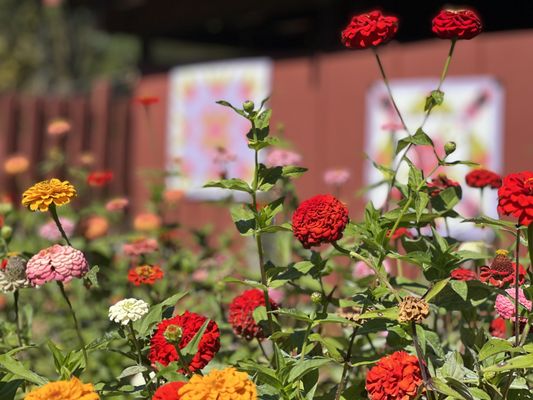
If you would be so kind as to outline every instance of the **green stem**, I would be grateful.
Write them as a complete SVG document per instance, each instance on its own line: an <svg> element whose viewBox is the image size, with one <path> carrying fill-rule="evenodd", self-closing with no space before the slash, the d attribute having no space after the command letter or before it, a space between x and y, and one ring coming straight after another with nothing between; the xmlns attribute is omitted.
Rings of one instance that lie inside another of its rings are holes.
<svg viewBox="0 0 533 400"><path fill-rule="evenodd" d="M137 362L139 366L143 366L143 362L142 349L139 342L137 337L133 326L133 322L129 321L128 328L130 335L131 341L132 341L136 350L138 360ZM151 395L153 395L154 391L149 373L147 371L143 371L142 375L143 375L145 382L146 387Z"/></svg>
<svg viewBox="0 0 533 400"><path fill-rule="evenodd" d="M375 54L382 77L385 84L391 101L403 125L409 136L412 136L406 125L393 97L389 82L378 54L375 50ZM414 143L409 143L406 148L400 160L394 169L389 188L385 201L385 207L387 207L397 178L397 174L402 163ZM446 78L456 44L456 39L452 39L449 51L443 69L438 86L436 90L440 91L442 85ZM421 130L427 121L433 108L429 108L425 115L420 127Z"/></svg>
<svg viewBox="0 0 533 400"><path fill-rule="evenodd" d="M188 377L192 377L192 373L187 362L186 363L185 359L182 354L180 349L179 344L175 344L175 348L179 358L178 362L182 367L184 369L185 373Z"/></svg>
<svg viewBox="0 0 533 400"><path fill-rule="evenodd" d="M411 323L412 333L412 337L414 346L416 351L419 364L423 381L426 389L426 393L429 400L431 400L433 397L431 389L432 389L430 379L429 373L425 364L424 357L423 353L418 340L418 336L416 330L416 324L414 321Z"/></svg>
<svg viewBox="0 0 533 400"><path fill-rule="evenodd" d="M519 298L519 266L520 268L519 259L520 237L520 231L519 226L517 226L516 233L516 240L515 261L516 265L515 266L515 319L514 327L515 337L515 346L518 347L519 345L519 303L520 305Z"/></svg>
<svg viewBox="0 0 533 400"><path fill-rule="evenodd" d="M65 240L69 246L72 246L62 226L58 216L56 207L54 203L53 203L49 206L49 210L54 221L62 236Z"/></svg>
<svg viewBox="0 0 533 400"><path fill-rule="evenodd" d="M86 368L88 368L88 358L86 350L86 346L83 338L81 332L78 321L73 306L69 299L64 287L63 282L57 281L59 287L62 295L66 302L69 308L75 327L76 331L83 354L84 360L85 360Z"/></svg>
<svg viewBox="0 0 533 400"><path fill-rule="evenodd" d="M308 326L304 335L302 346L302 348L300 358L302 361L304 360L307 346L307 342L310 332L311 332L314 321L314 316L311 321L308 324Z"/></svg>
<svg viewBox="0 0 533 400"><path fill-rule="evenodd" d="M533 223L530 223L527 230L528 245L528 249L530 261L530 265L533 265Z"/></svg>
<svg viewBox="0 0 533 400"><path fill-rule="evenodd" d="M18 340L19 345L21 348L24 344L22 337L21 330L20 322L19 309L19 291L18 289L14 291L14 306L15 310L16 328L16 332Z"/></svg>

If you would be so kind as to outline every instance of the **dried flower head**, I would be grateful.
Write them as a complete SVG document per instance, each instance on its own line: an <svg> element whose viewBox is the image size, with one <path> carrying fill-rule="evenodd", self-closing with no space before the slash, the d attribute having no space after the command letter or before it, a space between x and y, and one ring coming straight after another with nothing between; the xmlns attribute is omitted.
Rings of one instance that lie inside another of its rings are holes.
<svg viewBox="0 0 533 400"><path fill-rule="evenodd" d="M52 179L39 182L29 188L23 193L22 204L27 207L32 211L39 211L44 212L48 211L49 207L52 203L57 206L61 206L70 202L71 198L76 197L76 190L72 184L68 181L62 181L53 177Z"/></svg>
<svg viewBox="0 0 533 400"><path fill-rule="evenodd" d="M399 307L398 321L401 323L413 322L418 323L422 322L429 314L429 305L424 299L412 296L407 296L400 302Z"/></svg>
<svg viewBox="0 0 533 400"><path fill-rule="evenodd" d="M5 261L7 261L4 268L0 268L0 291L5 292L13 292L19 289L29 287L31 286L29 281L26 275L26 260L20 257L11 257Z"/></svg>

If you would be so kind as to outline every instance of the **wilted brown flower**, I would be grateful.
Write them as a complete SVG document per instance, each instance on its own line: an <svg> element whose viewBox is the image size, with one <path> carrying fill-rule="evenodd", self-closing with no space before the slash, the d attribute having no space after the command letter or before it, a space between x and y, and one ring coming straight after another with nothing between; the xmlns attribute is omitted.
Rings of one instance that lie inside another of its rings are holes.
<svg viewBox="0 0 533 400"><path fill-rule="evenodd" d="M422 322L429 314L429 305L424 299L411 296L407 296L400 302L399 307L398 321L401 323L413 322L418 323Z"/></svg>

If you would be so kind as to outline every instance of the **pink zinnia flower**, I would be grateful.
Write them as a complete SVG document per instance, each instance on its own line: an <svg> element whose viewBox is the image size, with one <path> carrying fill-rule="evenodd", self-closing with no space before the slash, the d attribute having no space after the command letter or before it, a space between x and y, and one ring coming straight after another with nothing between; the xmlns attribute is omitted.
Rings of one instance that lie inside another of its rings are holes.
<svg viewBox="0 0 533 400"><path fill-rule="evenodd" d="M353 268L352 275L355 279L359 279L372 275L374 275L374 270L369 267L366 263L362 261L357 261L359 262L356 262ZM383 263L384 268L387 273L390 274L391 270L391 265L386 259Z"/></svg>
<svg viewBox="0 0 533 400"><path fill-rule="evenodd" d="M514 301L505 296L501 294L497 296L495 304L495 308L497 312L502 318L513 321L515 320L515 306ZM532 302L527 299L522 289L519 289L519 301L526 309L531 310L532 306ZM505 291L514 299L515 297L515 288L510 288ZM524 317L519 317L520 322L526 322L528 318Z"/></svg>
<svg viewBox="0 0 533 400"><path fill-rule="evenodd" d="M129 200L126 198L115 198L108 201L105 206L106 210L110 212L120 211L126 208L129 204Z"/></svg>
<svg viewBox="0 0 533 400"><path fill-rule="evenodd" d="M39 228L39 235L43 238L50 241L56 241L60 240L62 236L53 220L46 223ZM62 226L67 236L71 236L74 230L75 225L73 221L67 218L61 217L59 219Z"/></svg>
<svg viewBox="0 0 533 400"><path fill-rule="evenodd" d="M337 169L332 169L326 170L323 177L326 184L335 186L339 186L347 182L351 175L348 169L339 168Z"/></svg>
<svg viewBox="0 0 533 400"><path fill-rule="evenodd" d="M302 156L295 152L287 150L281 149L275 149L269 152L266 160L266 164L273 167L276 166L280 166L299 165L302 161Z"/></svg>
<svg viewBox="0 0 533 400"><path fill-rule="evenodd" d="M123 245L123 251L126 255L131 256L137 256L157 251L158 249L158 244L156 240L152 238L140 238L131 243L127 243Z"/></svg>
<svg viewBox="0 0 533 400"><path fill-rule="evenodd" d="M27 264L26 274L30 282L34 285L42 285L51 281L69 282L72 278L81 278L88 272L89 266L82 252L70 246L64 246L56 244L40 251L29 260Z"/></svg>

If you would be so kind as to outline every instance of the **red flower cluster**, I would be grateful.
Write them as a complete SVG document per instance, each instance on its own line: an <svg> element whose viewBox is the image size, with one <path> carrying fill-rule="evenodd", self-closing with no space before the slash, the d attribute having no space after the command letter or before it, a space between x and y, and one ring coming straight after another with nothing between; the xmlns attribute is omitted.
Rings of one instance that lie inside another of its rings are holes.
<svg viewBox="0 0 533 400"><path fill-rule="evenodd" d="M260 325L255 322L253 315L254 310L258 307L265 306L265 299L263 291L256 289L245 290L241 295L234 298L229 307L229 322L233 328L235 334L249 340L256 338L259 339L264 339L264 333ZM270 299L270 306L272 310L278 309L278 305Z"/></svg>
<svg viewBox="0 0 533 400"><path fill-rule="evenodd" d="M135 101L144 106L149 106L155 104L157 104L159 101L159 97L153 96L140 96L135 99Z"/></svg>
<svg viewBox="0 0 533 400"><path fill-rule="evenodd" d="M501 288L511 285L515 286L515 272L516 264L511 261L508 257L508 252L504 250L496 250L496 256L490 266L482 266L480 269L480 280L485 283L488 283L496 287ZM522 265L519 265L519 285L524 284L526 272Z"/></svg>
<svg viewBox="0 0 533 400"><path fill-rule="evenodd" d="M507 339L507 332L506 321L502 317L498 317L491 321L489 329L491 335L498 338Z"/></svg>
<svg viewBox="0 0 533 400"><path fill-rule="evenodd" d="M525 171L507 175L503 180L502 186L498 189L498 213L505 215L511 215L518 218L518 224L525 226L529 226L533 221L533 171Z"/></svg>
<svg viewBox="0 0 533 400"><path fill-rule="evenodd" d="M152 337L149 355L149 359L154 366L159 363L166 367L170 363L179 359L175 346L165 338L165 332L168 326L173 325L180 327L182 331L180 340L178 344L179 348L184 348L201 328L207 319L205 316L187 311L182 314L169 319L164 320L158 324L156 331ZM218 326L214 321L210 321L198 345L198 351L192 359L188 367L191 372L200 370L208 364L218 351L220 347L220 335Z"/></svg>
<svg viewBox="0 0 533 400"><path fill-rule="evenodd" d="M475 272L467 269L462 268L458 268L454 270L452 270L450 275L452 279L457 280L463 281L467 281L476 280L477 276Z"/></svg>
<svg viewBox="0 0 533 400"><path fill-rule="evenodd" d="M301 203L295 212L292 219L292 226L294 235L302 244L304 248L309 248L313 246L317 246L323 243L329 243L334 242L340 239L349 220L347 207L333 196L329 194L317 195Z"/></svg>
<svg viewBox="0 0 533 400"><path fill-rule="evenodd" d="M405 400L414 399L417 395L418 388L422 383L421 373L417 357L408 354L402 351L397 351L391 355L381 358L373 368L368 372L366 380L366 388L370 400Z"/></svg>
<svg viewBox="0 0 533 400"><path fill-rule="evenodd" d="M141 265L130 269L128 273L128 280L136 286L143 284L153 285L157 281L163 278L164 274L162 270L159 266Z"/></svg>
<svg viewBox="0 0 533 400"><path fill-rule="evenodd" d="M480 19L476 13L470 10L443 10L432 20L432 30L440 39L471 39L481 33L482 29L482 24Z"/></svg>
<svg viewBox="0 0 533 400"><path fill-rule="evenodd" d="M399 239L404 236L408 238L413 238L413 234L406 228L404 227L400 227L395 230L395 232L391 235L390 236L391 230L387 231L387 237L389 237L389 239L393 241Z"/></svg>
<svg viewBox="0 0 533 400"><path fill-rule="evenodd" d="M87 178L87 182L90 186L97 187L101 187L105 185L110 182L113 178L113 172L109 171L94 171L89 174Z"/></svg>
<svg viewBox="0 0 533 400"><path fill-rule="evenodd" d="M353 16L348 26L342 31L341 38L342 43L347 47L353 49L363 49L380 45L389 41L394 37L398 29L398 19L393 16L385 16L379 10L375 10L368 13Z"/></svg>
<svg viewBox="0 0 533 400"><path fill-rule="evenodd" d="M432 179L432 181L427 185L430 190L430 194L432 197L436 197L444 190L451 187L455 187L460 188L460 184L457 182L449 178L445 174L441 174L437 177Z"/></svg>
<svg viewBox="0 0 533 400"><path fill-rule="evenodd" d="M496 189L502 186L502 180L501 176L494 172L485 169L479 168L480 169L475 169L469 172L465 177L466 182L468 186L475 188L481 188L490 187Z"/></svg>
<svg viewBox="0 0 533 400"><path fill-rule="evenodd" d="M159 387L154 394L151 400L180 400L180 397L178 393L179 389L184 386L186 382L171 382Z"/></svg>

